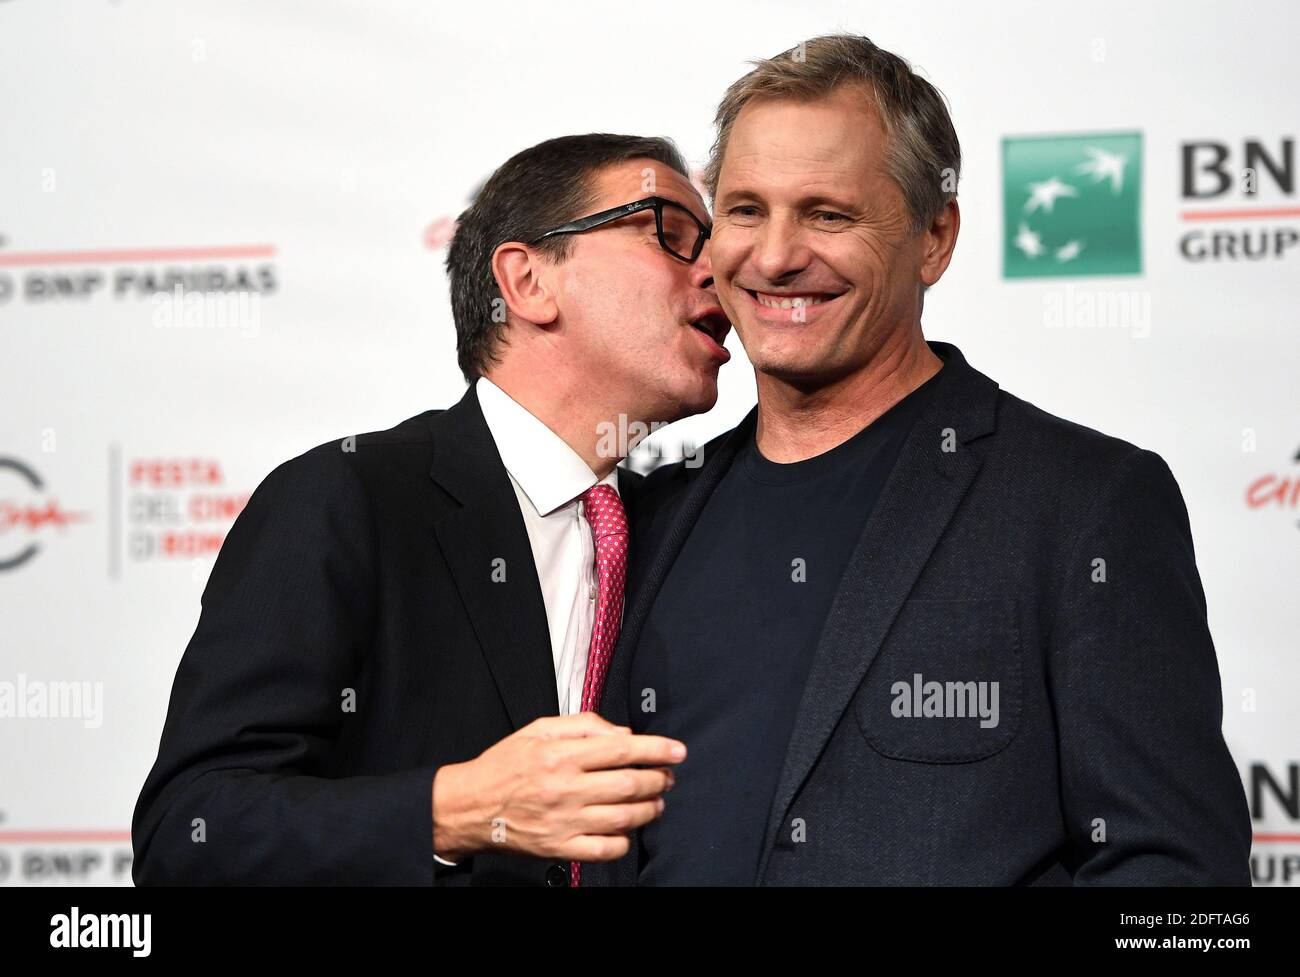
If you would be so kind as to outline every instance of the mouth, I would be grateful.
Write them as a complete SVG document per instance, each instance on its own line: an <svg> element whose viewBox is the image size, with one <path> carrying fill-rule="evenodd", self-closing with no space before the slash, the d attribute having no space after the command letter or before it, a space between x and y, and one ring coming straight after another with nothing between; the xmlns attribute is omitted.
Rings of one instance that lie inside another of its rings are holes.
<svg viewBox="0 0 1300 977"><path fill-rule="evenodd" d="M724 347L725 341L731 329L731 324L721 309L716 307L689 321L690 326L710 340L715 354L724 358L724 362L730 358L730 354Z"/></svg>
<svg viewBox="0 0 1300 977"><path fill-rule="evenodd" d="M804 320L809 315L809 311L830 304L842 296L844 292L778 292L762 291L741 287L741 290L748 294L757 306L765 311L765 317L776 316L780 318L784 312L786 318L791 318L798 312L800 321Z"/></svg>

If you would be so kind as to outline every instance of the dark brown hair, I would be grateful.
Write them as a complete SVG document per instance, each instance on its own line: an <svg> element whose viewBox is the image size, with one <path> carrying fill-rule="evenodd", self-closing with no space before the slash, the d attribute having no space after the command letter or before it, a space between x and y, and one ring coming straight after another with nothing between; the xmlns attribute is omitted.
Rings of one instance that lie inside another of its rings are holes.
<svg viewBox="0 0 1300 977"><path fill-rule="evenodd" d="M552 228L581 217L595 202L595 178L604 168L634 159L657 161L688 177L688 169L677 147L667 138L595 133L560 137L540 143L513 156L492 174L468 209L460 217L445 259L457 336L457 360L466 379L471 383L492 363L507 326L500 294L491 266L493 253L500 244L513 241L529 242ZM570 254L572 237L559 235L536 244L537 250L560 262Z"/></svg>

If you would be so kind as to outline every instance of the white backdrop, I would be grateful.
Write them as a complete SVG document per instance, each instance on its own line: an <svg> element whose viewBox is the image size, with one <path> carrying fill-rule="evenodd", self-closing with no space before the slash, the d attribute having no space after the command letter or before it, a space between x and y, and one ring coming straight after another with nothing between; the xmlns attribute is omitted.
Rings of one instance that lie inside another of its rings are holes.
<svg viewBox="0 0 1300 977"><path fill-rule="evenodd" d="M0 694L0 883L129 882L130 813L156 750L174 670L193 629L216 548L243 500L272 467L309 447L452 403L462 393L442 263L448 227L492 169L517 150L554 135L595 130L672 135L696 166L705 160L717 97L755 59L830 30L851 29L912 60L947 95L963 146L962 229L953 265L925 304L926 335L958 344L974 366L1040 407L1160 452L1173 468L1187 500L1223 678L1225 732L1253 802L1256 881L1300 883L1300 661L1296 661L1300 564L1299 314L1300 159L1283 166L1300 130L1296 4L1124 3L885 3L666 2L617 8L606 3L218 2L0 0L0 565ZM1140 275L1004 278L1004 138L1140 132ZM716 410L661 432L666 443L699 442L731 426L753 403L753 380L735 337ZM1183 196L1182 147L1196 141L1222 143L1234 186L1211 200ZM1179 247L1187 233L1267 240L1282 249L1261 259L1187 258ZM1239 189L1248 139L1268 150L1280 174L1260 166L1256 194Z"/></svg>

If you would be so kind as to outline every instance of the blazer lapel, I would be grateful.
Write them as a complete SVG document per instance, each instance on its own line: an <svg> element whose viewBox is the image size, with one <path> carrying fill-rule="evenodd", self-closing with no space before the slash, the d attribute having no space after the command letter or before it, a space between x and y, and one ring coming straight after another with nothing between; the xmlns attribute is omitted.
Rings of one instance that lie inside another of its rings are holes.
<svg viewBox="0 0 1300 977"><path fill-rule="evenodd" d="M475 387L471 387L456 406L430 420L434 433L434 461L430 477L462 505L437 521L433 529L515 729L539 717L559 713L555 674L547 617L530 543L517 498L479 406Z"/></svg>
<svg viewBox="0 0 1300 977"><path fill-rule="evenodd" d="M970 443L994 430L997 384L968 366L956 347L931 341L930 346L947 361L934 402L912 430L857 543L826 620L803 695L770 811L758 878L762 880L777 832L782 830L791 801L812 768L871 665L889 629L982 464L981 450ZM944 450L945 439L954 450Z"/></svg>

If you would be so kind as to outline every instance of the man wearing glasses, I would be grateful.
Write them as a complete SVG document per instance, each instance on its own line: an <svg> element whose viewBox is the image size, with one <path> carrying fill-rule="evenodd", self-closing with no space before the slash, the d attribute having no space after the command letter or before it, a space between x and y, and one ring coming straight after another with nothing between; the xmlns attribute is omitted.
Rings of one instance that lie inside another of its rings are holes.
<svg viewBox="0 0 1300 977"><path fill-rule="evenodd" d="M177 673L159 755L138 802L133 828L136 883L581 885L581 865L625 855L629 833L658 816L685 746L667 737L635 735L596 716L608 661L621 626L628 530L622 497L637 482L605 448L607 426L670 422L713 406L728 328L700 254L709 235L708 213L675 146L662 139L596 134L551 140L516 155L494 174L461 219L447 258L460 367L471 387L455 407L420 414L389 430L324 444L280 466L262 483L233 527L204 591L202 615Z"/></svg>

